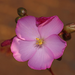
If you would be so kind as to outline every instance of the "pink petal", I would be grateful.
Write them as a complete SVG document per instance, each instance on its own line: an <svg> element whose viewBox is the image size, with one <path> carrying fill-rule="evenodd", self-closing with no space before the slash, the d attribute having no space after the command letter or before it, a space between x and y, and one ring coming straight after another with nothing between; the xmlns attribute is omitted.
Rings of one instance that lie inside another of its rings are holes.
<svg viewBox="0 0 75 75"><path fill-rule="evenodd" d="M35 45L35 41L27 41L23 40L25 41L18 39L20 38L15 37L13 40L11 47L11 50L15 59L18 61L26 61L30 59L34 54L36 52Z"/></svg>
<svg viewBox="0 0 75 75"><path fill-rule="evenodd" d="M51 67L51 65L53 61L54 60L53 55L47 47L43 46L41 47L43 48L38 48L37 52L36 52L32 58L28 61L28 66L32 68L32 69L39 70L43 70Z"/></svg>
<svg viewBox="0 0 75 75"><path fill-rule="evenodd" d="M63 28L63 24L61 20L56 16L52 16L54 17L50 17L50 19L48 19L48 21L46 25L40 26L39 27L39 31L41 35L42 38L46 38L53 34L59 34Z"/></svg>
<svg viewBox="0 0 75 75"><path fill-rule="evenodd" d="M36 25L36 18L32 16L27 16L25 17L24 17L18 20L18 22L16 28L16 33L18 37L24 40L26 39L27 40L36 40L37 37L39 37L38 27Z"/></svg>
<svg viewBox="0 0 75 75"><path fill-rule="evenodd" d="M36 25L38 26L42 24L44 24L52 17L38 17L40 18L36 18Z"/></svg>
<svg viewBox="0 0 75 75"><path fill-rule="evenodd" d="M66 41L62 40L58 35L54 34L55 35L52 35L46 39L45 40L45 45L51 50L54 55L54 58L57 59L62 56L66 46L67 46L67 45Z"/></svg>

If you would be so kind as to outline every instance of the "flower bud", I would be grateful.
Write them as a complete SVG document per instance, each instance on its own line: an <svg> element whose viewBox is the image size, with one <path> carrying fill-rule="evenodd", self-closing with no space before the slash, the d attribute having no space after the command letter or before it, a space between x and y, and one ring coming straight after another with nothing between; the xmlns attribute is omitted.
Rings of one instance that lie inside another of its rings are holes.
<svg viewBox="0 0 75 75"><path fill-rule="evenodd" d="M12 43L12 39L7 39L9 40L5 40L5 41L1 43L1 47L9 45Z"/></svg>
<svg viewBox="0 0 75 75"><path fill-rule="evenodd" d="M75 23L72 23L65 25L63 31L67 32L65 33L70 33L75 32Z"/></svg>
<svg viewBox="0 0 75 75"><path fill-rule="evenodd" d="M67 33L65 31L62 35L63 39L66 41L71 39L71 33Z"/></svg>
<svg viewBox="0 0 75 75"><path fill-rule="evenodd" d="M22 17L26 15L27 12L25 8L21 7L17 9L18 15Z"/></svg>
<svg viewBox="0 0 75 75"><path fill-rule="evenodd" d="M15 20L16 24L17 22L21 17L17 17Z"/></svg>

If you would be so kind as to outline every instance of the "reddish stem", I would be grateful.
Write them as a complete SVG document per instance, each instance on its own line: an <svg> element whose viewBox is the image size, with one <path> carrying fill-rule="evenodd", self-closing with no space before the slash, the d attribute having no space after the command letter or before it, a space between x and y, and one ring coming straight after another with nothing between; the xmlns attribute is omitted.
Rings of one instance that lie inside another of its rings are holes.
<svg viewBox="0 0 75 75"><path fill-rule="evenodd" d="M50 68L46 70L49 70L52 75L54 75L54 74L51 68Z"/></svg>
<svg viewBox="0 0 75 75"><path fill-rule="evenodd" d="M58 34L59 36L63 34L65 33L62 31Z"/></svg>
<svg viewBox="0 0 75 75"><path fill-rule="evenodd" d="M27 14L24 16L29 16Z"/></svg>

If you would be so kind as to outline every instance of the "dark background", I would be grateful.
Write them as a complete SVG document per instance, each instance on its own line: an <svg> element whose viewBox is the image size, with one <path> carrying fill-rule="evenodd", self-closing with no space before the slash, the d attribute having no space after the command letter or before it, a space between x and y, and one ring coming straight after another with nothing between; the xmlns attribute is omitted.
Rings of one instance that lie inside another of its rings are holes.
<svg viewBox="0 0 75 75"><path fill-rule="evenodd" d="M75 22L75 0L0 0L0 43L5 40L8 39L12 38L15 34L15 28L16 26L15 19L18 15L17 12L17 8L22 7L26 8L29 16L30 15L37 17L43 16L47 17L55 15L59 16L59 17L62 21L65 24ZM34 70L32 69L27 66L27 62L23 62L23 63L17 61L13 58L12 54L9 55L5 52L1 52L0 50L0 75L51 75L48 70L40 70L42 71ZM51 67L52 67L52 69L55 75L75 75L75 33L70 34L72 35L72 36L71 40L67 41L68 46L67 46L63 55L63 57L61 61L54 60L54 61Z"/></svg>

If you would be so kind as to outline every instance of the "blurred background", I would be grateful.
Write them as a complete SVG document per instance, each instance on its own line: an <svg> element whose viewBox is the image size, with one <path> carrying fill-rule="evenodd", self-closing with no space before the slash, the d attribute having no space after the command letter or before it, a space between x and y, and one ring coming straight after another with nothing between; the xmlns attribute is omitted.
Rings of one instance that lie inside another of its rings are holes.
<svg viewBox="0 0 75 75"><path fill-rule="evenodd" d="M27 14L30 15L37 17L39 17L43 16L47 17L51 16L56 15L61 19L64 24L75 22L75 0L0 0L0 43L7 39L8 39L12 38L15 34L15 26L16 28L15 18L19 15L17 14L17 10L19 7L23 7L27 9ZM11 52L9 55L7 52L8 51L4 49L6 48L3 49L6 51L0 51L0 75L51 75L51 74L48 70L44 70L38 71L39 70L34 70L28 67L27 62L19 62L14 59ZM67 45L68 44L64 52L63 57L61 61L55 60L54 61L51 67L55 75L75 75L75 33L70 34L72 35L72 36L71 40L67 41Z"/></svg>

